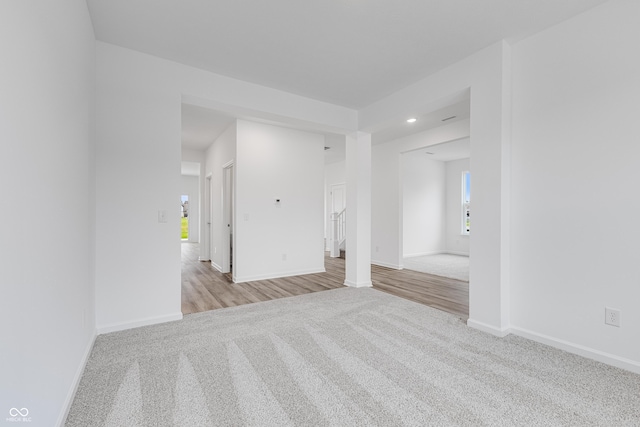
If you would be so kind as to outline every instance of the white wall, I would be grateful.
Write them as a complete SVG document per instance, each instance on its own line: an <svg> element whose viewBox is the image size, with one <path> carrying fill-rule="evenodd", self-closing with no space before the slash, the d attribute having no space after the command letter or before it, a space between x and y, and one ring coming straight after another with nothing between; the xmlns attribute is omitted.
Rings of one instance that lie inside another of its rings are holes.
<svg viewBox="0 0 640 427"><path fill-rule="evenodd" d="M163 321L180 319L180 271L179 206L181 166L180 135L181 123L179 94L169 88L163 70L156 67L154 61L146 61L137 54L128 56L121 51L98 42L97 69L97 113L96 260L96 304L98 329L100 333ZM167 223L159 222L159 211L166 211Z"/></svg>
<svg viewBox="0 0 640 427"><path fill-rule="evenodd" d="M469 241L470 235L462 235L462 171L470 171L470 158L445 162L446 178L446 235L445 252L460 255L469 255ZM473 181L473 174L471 180Z"/></svg>
<svg viewBox="0 0 640 427"><path fill-rule="evenodd" d="M372 263L393 268L402 268L403 248L403 210L401 157L403 152L407 152L420 148L462 138L469 136L469 120L463 120L383 144L373 145L372 150L372 229L371 233L372 245Z"/></svg>
<svg viewBox="0 0 640 427"><path fill-rule="evenodd" d="M189 195L189 212L187 217L189 226L188 235L188 241L194 243L199 243L200 223L200 215L199 211L200 205L200 178L197 176L192 176L182 175L181 180L181 189L180 191L181 195Z"/></svg>
<svg viewBox="0 0 640 427"><path fill-rule="evenodd" d="M0 2L0 49L2 56L0 76L0 180L2 187L0 214L3 231L0 241L0 298L3 302L0 317L0 419L9 418L9 408L28 408L31 425L46 426L58 425L63 421L95 335L94 310L94 162L95 42L86 4L83 0Z"/></svg>
<svg viewBox="0 0 640 427"><path fill-rule="evenodd" d="M446 200L445 166L444 162L431 159L421 149L416 152L406 153L401 156L401 169L403 212L403 257L407 257L439 253L443 252L445 248Z"/></svg>
<svg viewBox="0 0 640 427"><path fill-rule="evenodd" d="M210 238L211 246L211 252L210 257L212 265L219 270L222 270L223 242L223 235L226 231L226 225L223 221L222 191L223 187L223 166L235 161L236 155L237 123L234 121L214 142L206 151L206 168L205 176L210 176L211 187L211 234Z"/></svg>
<svg viewBox="0 0 640 427"><path fill-rule="evenodd" d="M239 120L237 135L235 244L234 253L234 278L238 282L324 271L323 227L324 183L324 139L322 135L275 126Z"/></svg>
<svg viewBox="0 0 640 427"><path fill-rule="evenodd" d="M572 349L617 359L625 366L640 372L640 271L637 266L640 259L639 235L636 214L640 209L640 198L636 197L640 154L638 139L638 101L640 97L640 57L638 53L640 2L619 0L606 3L577 17L514 45L513 50L513 149L511 210L513 223L511 312L513 325L522 333ZM605 306L621 309L621 328L604 325ZM476 168L474 163L474 201Z"/></svg>
<svg viewBox="0 0 640 427"><path fill-rule="evenodd" d="M330 217L332 209L331 186L337 184L346 184L346 165L345 161L339 161L325 165L324 169L325 179L325 187L324 218L325 226L324 230L325 242L325 250L329 251L331 249L328 247L329 241L329 233L331 229L331 221Z"/></svg>
<svg viewBox="0 0 640 427"><path fill-rule="evenodd" d="M100 333L181 318L180 305L180 240L175 238L179 225L178 215L168 215L168 223L158 223L158 210L174 211L180 193L181 127L181 103L186 103L219 109L230 113L273 120L287 120L333 131L340 129L354 130L357 126L356 111L222 76L105 43L97 42L97 255L96 274L97 322ZM135 235L136 245L126 244ZM126 211L121 206L132 207Z"/></svg>

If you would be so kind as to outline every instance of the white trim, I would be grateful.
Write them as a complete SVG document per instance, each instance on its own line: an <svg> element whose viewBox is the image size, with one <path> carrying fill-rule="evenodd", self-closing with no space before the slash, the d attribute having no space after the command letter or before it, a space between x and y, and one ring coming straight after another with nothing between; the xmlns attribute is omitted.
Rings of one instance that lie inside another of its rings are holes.
<svg viewBox="0 0 640 427"><path fill-rule="evenodd" d="M507 336L510 332L510 328L504 328L500 329L488 324L471 319L467 319L467 326L490 334L501 338Z"/></svg>
<svg viewBox="0 0 640 427"><path fill-rule="evenodd" d="M463 252L444 250L440 250L442 251L436 251L419 253L404 255L403 258L411 258L425 256L444 254L449 254L454 255L465 256L469 257L470 254L467 252Z"/></svg>
<svg viewBox="0 0 640 427"><path fill-rule="evenodd" d="M327 271L323 268L317 269L301 270L293 271L289 271L277 273L273 273L266 275L244 276L237 277L233 277L234 283L242 283L252 281L272 279L284 277L288 277L295 276L311 274L324 273Z"/></svg>
<svg viewBox="0 0 640 427"><path fill-rule="evenodd" d="M198 260L198 261L203 262L212 261L208 258L199 257Z"/></svg>
<svg viewBox="0 0 640 427"><path fill-rule="evenodd" d="M220 272L222 272L222 267L216 263L212 260L210 260L212 267L213 267Z"/></svg>
<svg viewBox="0 0 640 427"><path fill-rule="evenodd" d="M382 261L371 260L371 264L380 266L394 269L398 270L402 270L403 269L403 265L401 264L393 264Z"/></svg>
<svg viewBox="0 0 640 427"><path fill-rule="evenodd" d="M73 403L74 398L78 388L87 363L95 342L97 335L97 333L94 329L92 338L89 341L83 355L80 363L73 378L72 385L69 390L63 404L63 409L60 413L57 421L56 426L62 427L65 423L69 412Z"/></svg>
<svg viewBox="0 0 640 427"><path fill-rule="evenodd" d="M136 320L137 321L114 323L97 328L97 334L100 335L108 333L156 324L163 323L171 321L182 320L183 316L184 315L180 312L172 314L152 317Z"/></svg>
<svg viewBox="0 0 640 427"><path fill-rule="evenodd" d="M445 253L445 251L440 250L438 251L433 251L427 252L415 253L403 255L403 258L410 258L423 256L434 255Z"/></svg>
<svg viewBox="0 0 640 427"><path fill-rule="evenodd" d="M464 256L468 257L471 255L467 252L449 251L444 251L443 254L449 254L453 255Z"/></svg>
<svg viewBox="0 0 640 427"><path fill-rule="evenodd" d="M358 283L345 280L344 285L345 286L356 288L368 287L372 287L373 286L371 281L364 282Z"/></svg>
<svg viewBox="0 0 640 427"><path fill-rule="evenodd" d="M556 348L610 365L636 373L640 375L640 362L618 356L566 341L517 327L511 327L510 330L513 334Z"/></svg>

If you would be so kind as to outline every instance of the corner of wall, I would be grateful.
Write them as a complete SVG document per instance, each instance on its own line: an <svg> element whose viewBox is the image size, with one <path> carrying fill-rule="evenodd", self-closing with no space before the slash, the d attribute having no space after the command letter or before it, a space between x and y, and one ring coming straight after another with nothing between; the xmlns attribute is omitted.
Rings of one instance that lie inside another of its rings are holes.
<svg viewBox="0 0 640 427"><path fill-rule="evenodd" d="M65 423L72 405L83 374L92 351L97 337L97 330L94 329L93 334L84 351L79 365L74 375L71 386L65 398L60 414L56 423L57 426L63 426Z"/></svg>

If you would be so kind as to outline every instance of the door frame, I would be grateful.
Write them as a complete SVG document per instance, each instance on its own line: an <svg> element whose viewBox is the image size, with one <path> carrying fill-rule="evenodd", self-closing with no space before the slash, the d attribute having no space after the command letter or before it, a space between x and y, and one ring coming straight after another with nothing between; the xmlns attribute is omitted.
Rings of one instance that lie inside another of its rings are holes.
<svg viewBox="0 0 640 427"><path fill-rule="evenodd" d="M221 252L222 256L221 269L221 273L232 273L232 277L235 278L235 272L233 268L235 248L235 225L234 216L235 206L234 161L230 161L222 166L222 221L221 225L222 233Z"/></svg>

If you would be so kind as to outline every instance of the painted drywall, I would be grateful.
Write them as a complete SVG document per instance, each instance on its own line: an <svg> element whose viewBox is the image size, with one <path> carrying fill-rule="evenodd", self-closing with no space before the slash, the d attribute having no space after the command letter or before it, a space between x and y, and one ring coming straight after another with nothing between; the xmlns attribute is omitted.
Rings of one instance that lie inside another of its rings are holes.
<svg viewBox="0 0 640 427"><path fill-rule="evenodd" d="M236 156L237 123L234 121L214 142L206 151L205 175L210 182L211 218L211 234L210 238L211 246L211 252L209 257L213 266L220 271L222 270L223 240L223 233L225 233L227 224L223 220L222 192L223 186L223 166L235 162Z"/></svg>
<svg viewBox="0 0 640 427"><path fill-rule="evenodd" d="M179 206L181 167L180 131L181 127L180 98L176 88L168 86L165 74L152 63L138 63L135 55L124 57L97 42L97 89L96 206L96 304L98 329L101 333L163 321L180 319L180 223ZM163 212L166 218L165 223L159 218Z"/></svg>
<svg viewBox="0 0 640 427"><path fill-rule="evenodd" d="M331 229L331 214L332 208L331 188L333 185L346 183L346 165L345 161L340 161L325 165L324 169L325 179L325 202L324 217L325 227L324 231L325 241L325 250L329 250L328 244L329 242L329 233Z"/></svg>
<svg viewBox="0 0 640 427"><path fill-rule="evenodd" d="M230 113L273 120L286 120L332 131L357 128L357 112L352 110L229 78L105 43L97 42L97 167L96 284L97 322L100 333L181 318L180 305L180 240L175 238L179 225L179 217L168 213L174 209L180 192L181 128L181 103L217 108ZM158 211L167 211L167 223L158 223Z"/></svg>
<svg viewBox="0 0 640 427"><path fill-rule="evenodd" d="M445 252L460 255L469 255L469 241L470 235L462 235L462 172L470 170L470 158L445 162L446 184L446 222Z"/></svg>
<svg viewBox="0 0 640 427"><path fill-rule="evenodd" d="M429 159L422 149L415 152L401 154L401 167L403 218L403 257L408 257L439 253L443 252L445 248L446 205L445 164L441 161Z"/></svg>
<svg viewBox="0 0 640 427"><path fill-rule="evenodd" d="M323 135L242 120L237 121L236 192L234 266L234 277L237 282L310 273L324 271L323 231L324 227L323 209L324 203L324 139Z"/></svg>
<svg viewBox="0 0 640 427"><path fill-rule="evenodd" d="M95 43L86 3L80 0L0 2L0 48L3 64L0 70L0 177L2 189L0 216L4 231L0 240L0 297L3 301L0 318L0 417L11 425L9 408L27 409L30 425L51 426L62 424L95 336L93 228L94 224L94 159Z"/></svg>
<svg viewBox="0 0 640 427"><path fill-rule="evenodd" d="M200 234L200 215L199 211L200 205L200 181L198 176L191 176L181 175L181 189L180 191L181 195L189 195L189 212L187 217L189 226L187 241L191 243L198 243Z"/></svg>
<svg viewBox="0 0 640 427"><path fill-rule="evenodd" d="M637 115L640 96L640 56L636 54L639 35L637 19L640 14L640 2L622 0L608 2L577 17L527 39L513 46L513 129L511 210L513 219L511 268L512 284L511 301L512 323L521 333L562 346L612 357L640 372L640 286L638 233L634 214L640 210L640 199L635 196L640 150L637 140ZM621 310L621 327L612 327L604 324L605 305ZM482 200L476 197L476 163L472 160L474 200Z"/></svg>
<svg viewBox="0 0 640 427"><path fill-rule="evenodd" d="M402 268L403 248L403 217L402 177L401 161L402 153L412 151L419 148L468 137L470 124L469 120L463 120L382 144L374 145L372 149L372 193L371 197L372 201L371 257L374 264L395 268Z"/></svg>

